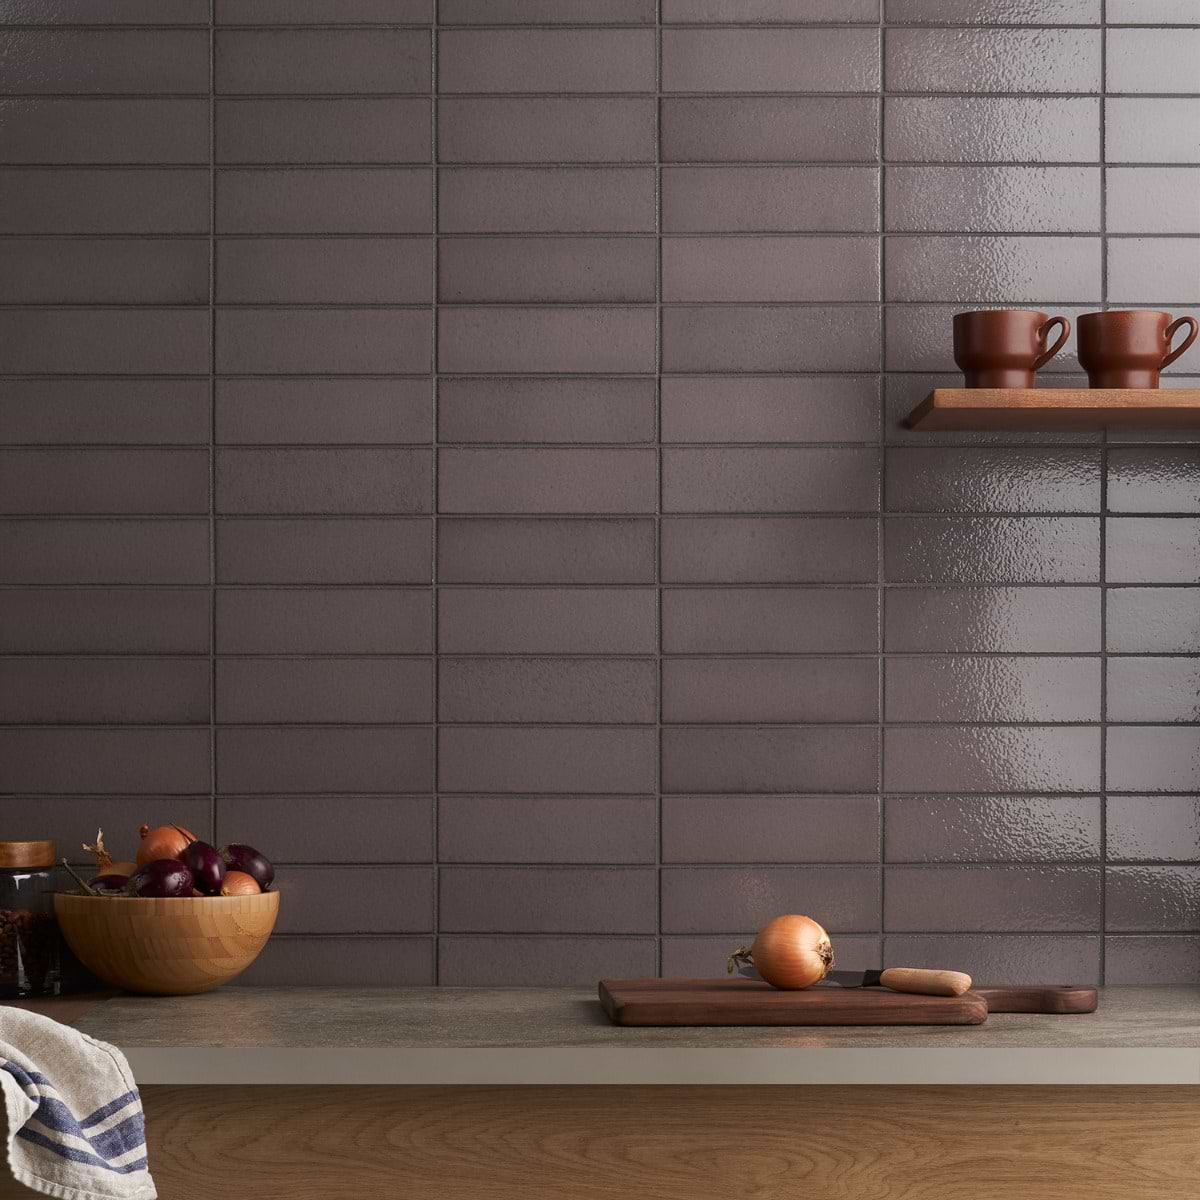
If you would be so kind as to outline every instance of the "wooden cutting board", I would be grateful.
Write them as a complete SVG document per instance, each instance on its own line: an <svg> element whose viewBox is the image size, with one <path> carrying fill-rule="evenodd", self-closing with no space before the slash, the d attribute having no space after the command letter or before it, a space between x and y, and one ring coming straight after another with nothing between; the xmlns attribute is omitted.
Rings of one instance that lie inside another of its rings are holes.
<svg viewBox="0 0 1200 1200"><path fill-rule="evenodd" d="M735 979L652 979L602 980L599 985L599 1000L614 1023L627 1026L807 1026L970 1025L984 1023L988 1014L987 1000L971 991L956 997L916 995L875 988L816 987L800 991L780 991L761 981Z"/></svg>
<svg viewBox="0 0 1200 1200"><path fill-rule="evenodd" d="M1027 986L1004 987L976 986L971 989L986 1000L990 1013L1033 1013L1062 1015L1094 1013L1098 1006L1098 990L1094 987L1063 985Z"/></svg>

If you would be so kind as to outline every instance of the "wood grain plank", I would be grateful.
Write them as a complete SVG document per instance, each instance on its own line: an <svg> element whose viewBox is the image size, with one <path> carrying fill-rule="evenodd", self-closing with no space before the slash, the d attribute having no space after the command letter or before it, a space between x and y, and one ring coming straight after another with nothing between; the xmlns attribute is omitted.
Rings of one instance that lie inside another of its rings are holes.
<svg viewBox="0 0 1200 1200"><path fill-rule="evenodd" d="M932 996L897 992L882 988L860 989L825 987L786 992L761 981L746 979L648 979L602 980L598 988L601 1003L615 1024L630 1026L816 1026L971 1025L984 1023L988 1013L987 1003L972 991L959 996Z"/></svg>
<svg viewBox="0 0 1200 1200"><path fill-rule="evenodd" d="M264 1200L437 1198L441 1200L728 1200L732 1197L793 1200L1147 1200L1193 1195L1200 1176L1200 1088L1178 1087L773 1087L274 1088L152 1087L145 1089L152 1171L164 1199L223 1200L234 1189ZM7 1180L0 1183L0 1200L30 1195Z"/></svg>
<svg viewBox="0 0 1200 1200"><path fill-rule="evenodd" d="M913 410L905 424L916 431L1093 430L1124 427L1145 428L1200 428L1200 389L963 389L936 389Z"/></svg>

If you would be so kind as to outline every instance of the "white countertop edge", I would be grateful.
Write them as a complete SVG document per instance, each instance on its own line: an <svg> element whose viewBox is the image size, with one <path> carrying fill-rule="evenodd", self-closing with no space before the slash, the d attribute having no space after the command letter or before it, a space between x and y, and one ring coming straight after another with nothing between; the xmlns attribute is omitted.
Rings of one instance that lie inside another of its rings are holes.
<svg viewBox="0 0 1200 1200"><path fill-rule="evenodd" d="M666 1048L349 1048L123 1047L139 1085L795 1085L1200 1085L1200 1048L1073 1048L1069 1049L927 1048L676 1049Z"/></svg>

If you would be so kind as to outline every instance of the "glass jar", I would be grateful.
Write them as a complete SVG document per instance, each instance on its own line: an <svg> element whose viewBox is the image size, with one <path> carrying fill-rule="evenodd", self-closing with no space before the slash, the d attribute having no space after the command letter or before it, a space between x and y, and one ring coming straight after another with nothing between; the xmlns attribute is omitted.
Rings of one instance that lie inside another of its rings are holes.
<svg viewBox="0 0 1200 1200"><path fill-rule="evenodd" d="M61 986L60 938L54 907L54 869L57 849L52 841L0 842L0 998L31 997L57 995Z"/></svg>

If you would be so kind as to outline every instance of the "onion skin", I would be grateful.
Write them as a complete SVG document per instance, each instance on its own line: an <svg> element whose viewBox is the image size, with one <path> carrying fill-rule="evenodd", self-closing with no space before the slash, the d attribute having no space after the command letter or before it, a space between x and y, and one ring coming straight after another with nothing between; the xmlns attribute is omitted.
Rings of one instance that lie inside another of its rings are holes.
<svg viewBox="0 0 1200 1200"><path fill-rule="evenodd" d="M171 859L182 860L182 856L188 845L197 839L191 832L176 826L162 826L152 830L144 824L139 831L141 840L136 857L137 866L141 867L149 862L162 859Z"/></svg>
<svg viewBox="0 0 1200 1200"><path fill-rule="evenodd" d="M252 876L240 871L231 870L227 872L219 893L223 896L238 896L259 895L262 890L257 882Z"/></svg>
<svg viewBox="0 0 1200 1200"><path fill-rule="evenodd" d="M834 964L833 948L827 933L817 922L806 916L793 914L776 917L759 931L750 950L741 947L730 957L729 970L732 974L736 962L751 962L767 983L782 990L802 990L822 980Z"/></svg>

